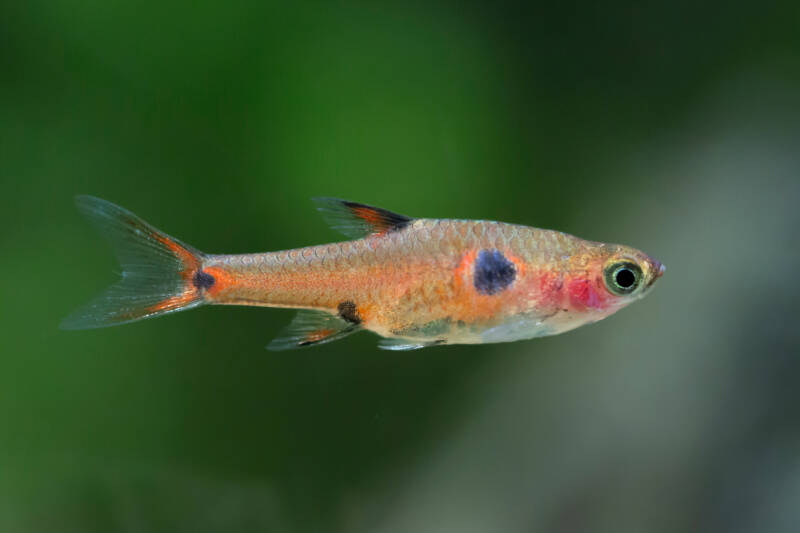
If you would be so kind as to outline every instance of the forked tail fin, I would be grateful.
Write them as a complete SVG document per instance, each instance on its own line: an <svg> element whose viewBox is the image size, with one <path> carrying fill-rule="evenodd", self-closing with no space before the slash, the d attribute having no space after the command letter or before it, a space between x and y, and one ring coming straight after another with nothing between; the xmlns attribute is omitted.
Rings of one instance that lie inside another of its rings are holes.
<svg viewBox="0 0 800 533"><path fill-rule="evenodd" d="M64 319L60 325L62 329L85 329L112 326L194 307L203 303L203 273L201 269L203 256L200 252L161 232L130 212L105 200L89 196L77 196L76 202L77 207L112 245L122 268L122 279L96 298Z"/></svg>

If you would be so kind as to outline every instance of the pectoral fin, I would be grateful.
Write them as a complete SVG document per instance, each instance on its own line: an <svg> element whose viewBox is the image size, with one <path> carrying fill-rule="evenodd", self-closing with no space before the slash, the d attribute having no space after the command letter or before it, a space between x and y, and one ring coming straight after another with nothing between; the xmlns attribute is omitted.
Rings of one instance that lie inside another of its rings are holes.
<svg viewBox="0 0 800 533"><path fill-rule="evenodd" d="M385 338L380 341L378 345L379 349L394 351L407 351L420 349L431 346L445 344L445 341L440 339L429 341L420 341L398 338Z"/></svg>

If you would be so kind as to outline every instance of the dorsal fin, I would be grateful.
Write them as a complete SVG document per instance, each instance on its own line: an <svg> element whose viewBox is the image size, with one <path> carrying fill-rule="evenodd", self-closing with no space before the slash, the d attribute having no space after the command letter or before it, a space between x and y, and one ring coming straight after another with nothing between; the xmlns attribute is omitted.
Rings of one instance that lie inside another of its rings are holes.
<svg viewBox="0 0 800 533"><path fill-rule="evenodd" d="M413 219L409 217L380 208L334 198L321 197L313 199L329 225L349 237L357 239L370 235L382 235L392 231L398 231L407 226Z"/></svg>
<svg viewBox="0 0 800 533"><path fill-rule="evenodd" d="M352 318L352 312L348 314L340 309L340 317L327 312L314 310L300 310L281 335L271 341L267 348L272 351L279 351L305 347L324 343L336 340L355 332L360 329L358 318Z"/></svg>

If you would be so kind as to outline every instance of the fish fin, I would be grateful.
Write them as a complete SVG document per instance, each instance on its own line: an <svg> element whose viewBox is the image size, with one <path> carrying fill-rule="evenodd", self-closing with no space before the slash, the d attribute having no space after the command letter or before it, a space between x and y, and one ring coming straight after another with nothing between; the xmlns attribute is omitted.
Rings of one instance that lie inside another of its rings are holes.
<svg viewBox="0 0 800 533"><path fill-rule="evenodd" d="M413 219L409 217L380 208L334 198L320 197L313 199L328 224L350 238L358 239L370 235L380 235L400 230L407 226Z"/></svg>
<svg viewBox="0 0 800 533"><path fill-rule="evenodd" d="M421 349L427 347L445 344L444 340L439 339L431 341L414 341L409 339L395 338L385 338L378 342L379 349L394 351L407 351Z"/></svg>
<svg viewBox="0 0 800 533"><path fill-rule="evenodd" d="M161 232L132 213L110 202L90 196L76 196L76 205L79 210L112 246L122 268L122 279L83 307L76 310L61 322L60 327L67 330L84 329L112 326L194 307L203 303L202 289L207 287L209 276L203 277L201 267L202 253Z"/></svg>
<svg viewBox="0 0 800 533"><path fill-rule="evenodd" d="M358 324L347 321L340 317L324 311L308 310L301 310L281 334L270 342L266 349L273 351L280 351L306 347L325 343L340 339L361 329Z"/></svg>

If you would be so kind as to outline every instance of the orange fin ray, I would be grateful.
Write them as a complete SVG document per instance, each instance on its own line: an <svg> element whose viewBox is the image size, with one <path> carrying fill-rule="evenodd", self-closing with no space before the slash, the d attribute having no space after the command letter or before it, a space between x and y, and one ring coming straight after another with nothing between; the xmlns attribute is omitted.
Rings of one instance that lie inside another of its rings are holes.
<svg viewBox="0 0 800 533"><path fill-rule="evenodd" d="M394 231L399 231L405 227L414 220L409 217L380 208L334 198L321 197L313 199L329 225L350 238L358 239L370 235L381 235Z"/></svg>
<svg viewBox="0 0 800 533"><path fill-rule="evenodd" d="M96 298L64 319L61 324L61 329L84 329L111 326L194 307L203 303L203 289L209 283L200 270L203 256L200 252L161 232L132 213L110 202L90 196L78 196L75 201L78 208L113 247L122 268L122 279Z"/></svg>
<svg viewBox="0 0 800 533"><path fill-rule="evenodd" d="M340 339L359 330L360 326L356 323L348 321L339 316L324 311L302 310L295 317L282 334L270 342L266 349L273 351L281 351L321 344Z"/></svg>

